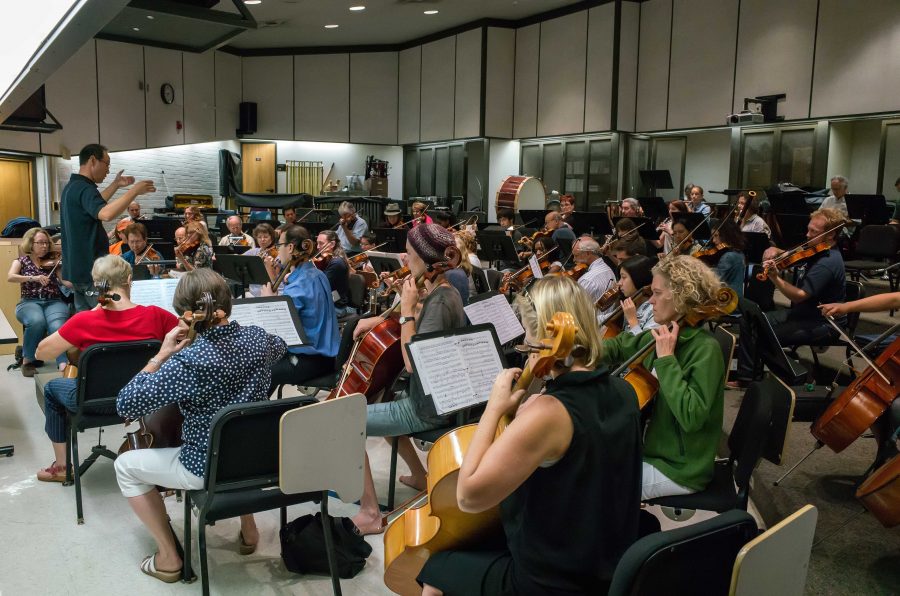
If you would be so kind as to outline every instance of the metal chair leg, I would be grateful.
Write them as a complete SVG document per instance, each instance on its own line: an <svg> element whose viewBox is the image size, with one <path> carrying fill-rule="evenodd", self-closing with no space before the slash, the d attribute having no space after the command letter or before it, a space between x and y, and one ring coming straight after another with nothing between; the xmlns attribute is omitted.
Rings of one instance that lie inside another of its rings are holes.
<svg viewBox="0 0 900 596"><path fill-rule="evenodd" d="M74 474L74 479L76 498L77 524L82 525L84 521L82 502L81 479L80 460L78 450L78 444L77 431L73 427L72 434L72 466Z"/></svg>
<svg viewBox="0 0 900 596"><path fill-rule="evenodd" d="M389 480L389 485L387 505L387 510L393 510L394 506L397 463L399 437L393 437L391 443L391 454Z"/></svg>
<svg viewBox="0 0 900 596"><path fill-rule="evenodd" d="M72 444L78 437L74 437L70 426L66 430L66 463L65 461L66 479L63 483L63 486L72 486L74 479L72 472Z"/></svg>
<svg viewBox="0 0 900 596"><path fill-rule="evenodd" d="M341 596L342 592L341 590L339 574L334 547L334 541L332 533L332 522L328 512L328 492L323 490L321 505L321 516L326 549L332 581L333 591L336 596Z"/></svg>
<svg viewBox="0 0 900 596"><path fill-rule="evenodd" d="M201 573L202 592L203 596L209 596L209 589L208 566L207 556L206 533L206 524L205 519L201 518L198 521L198 539Z"/></svg>
<svg viewBox="0 0 900 596"><path fill-rule="evenodd" d="M191 554L191 514L190 495L186 490L183 502L184 502L184 538L183 543L184 555L182 558L183 563L182 572L182 582L189 583L196 579L192 571Z"/></svg>

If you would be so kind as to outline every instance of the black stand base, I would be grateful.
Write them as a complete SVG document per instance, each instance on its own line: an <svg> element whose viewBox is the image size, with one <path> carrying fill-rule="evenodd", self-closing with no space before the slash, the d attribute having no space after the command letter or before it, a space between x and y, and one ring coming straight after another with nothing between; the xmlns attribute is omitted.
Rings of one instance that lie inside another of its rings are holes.
<svg viewBox="0 0 900 596"><path fill-rule="evenodd" d="M10 457L14 455L14 445L8 445L6 446L0 446L0 456Z"/></svg>

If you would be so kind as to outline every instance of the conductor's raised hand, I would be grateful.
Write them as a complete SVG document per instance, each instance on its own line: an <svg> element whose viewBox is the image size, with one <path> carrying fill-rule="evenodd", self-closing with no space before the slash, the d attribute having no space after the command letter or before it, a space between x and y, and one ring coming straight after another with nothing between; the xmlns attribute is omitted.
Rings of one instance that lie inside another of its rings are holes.
<svg viewBox="0 0 900 596"><path fill-rule="evenodd" d="M136 195L142 195L150 193L156 192L156 188L152 180L141 180L141 181L134 183L133 191L134 191ZM133 177L132 180L133 183Z"/></svg>
<svg viewBox="0 0 900 596"><path fill-rule="evenodd" d="M123 188L131 185L135 183L135 178L132 176L123 175L124 170L120 170L116 175L113 183L119 188Z"/></svg>

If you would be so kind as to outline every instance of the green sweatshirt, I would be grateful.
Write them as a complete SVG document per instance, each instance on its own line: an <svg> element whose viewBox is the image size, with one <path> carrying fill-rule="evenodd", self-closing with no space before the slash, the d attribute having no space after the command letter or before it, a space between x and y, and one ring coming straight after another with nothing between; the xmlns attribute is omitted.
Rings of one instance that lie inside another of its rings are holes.
<svg viewBox="0 0 900 596"><path fill-rule="evenodd" d="M704 490L713 477L714 461L722 427L725 371L721 350L715 338L703 328L685 327L680 330L674 356L657 358L654 351L642 362L649 372L655 368L660 387L659 392L652 406L653 410L645 433L643 459L678 484L696 491ZM603 343L603 360L611 364L622 363L654 339L649 330L637 336L625 332Z"/></svg>

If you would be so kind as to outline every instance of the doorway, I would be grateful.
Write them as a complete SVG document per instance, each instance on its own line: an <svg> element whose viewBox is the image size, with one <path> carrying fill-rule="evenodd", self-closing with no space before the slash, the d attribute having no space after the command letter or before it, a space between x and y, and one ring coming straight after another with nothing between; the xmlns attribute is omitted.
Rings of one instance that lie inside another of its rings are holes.
<svg viewBox="0 0 900 596"><path fill-rule="evenodd" d="M242 181L244 193L276 193L276 143L241 143L242 161Z"/></svg>
<svg viewBox="0 0 900 596"><path fill-rule="evenodd" d="M0 157L0 227L4 226L10 219L22 216L34 219L33 172L32 163L28 160L22 160Z"/></svg>

